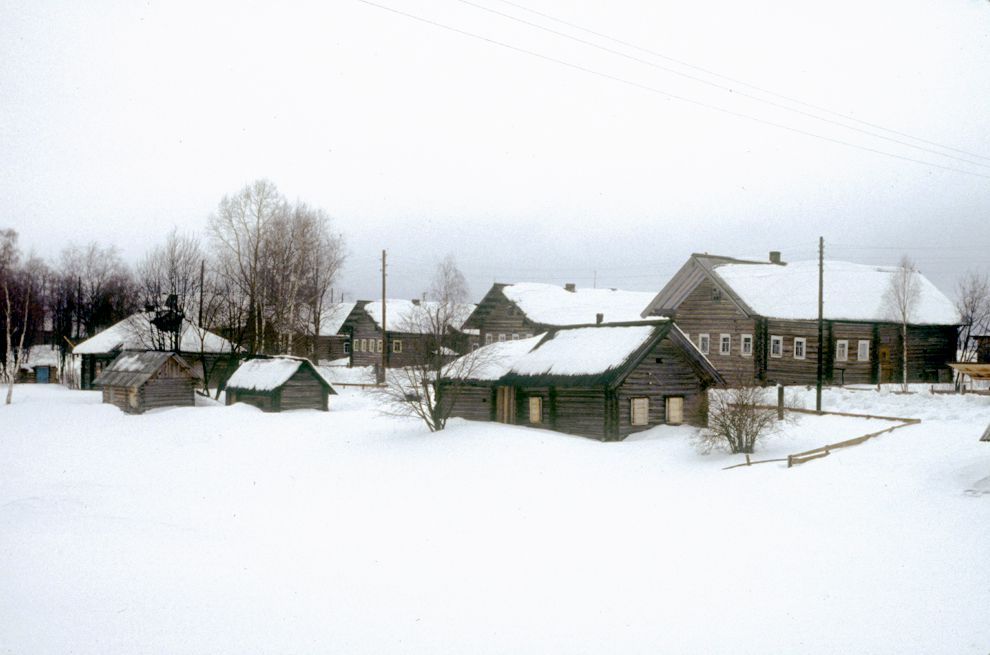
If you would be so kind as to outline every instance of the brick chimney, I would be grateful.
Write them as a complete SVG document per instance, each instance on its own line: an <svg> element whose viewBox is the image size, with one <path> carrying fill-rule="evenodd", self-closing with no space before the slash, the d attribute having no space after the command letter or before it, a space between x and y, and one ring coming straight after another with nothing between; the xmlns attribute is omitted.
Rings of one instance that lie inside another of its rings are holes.
<svg viewBox="0 0 990 655"><path fill-rule="evenodd" d="M565 290L572 293L576 291L576 287L575 283L566 283L564 286Z"/></svg>
<svg viewBox="0 0 990 655"><path fill-rule="evenodd" d="M782 264L781 257L781 251L769 251L769 259L770 263L775 264Z"/></svg>
<svg viewBox="0 0 990 655"><path fill-rule="evenodd" d="M600 324L599 325L603 323L604 317L603 313L597 313L596 316L596 324Z"/></svg>

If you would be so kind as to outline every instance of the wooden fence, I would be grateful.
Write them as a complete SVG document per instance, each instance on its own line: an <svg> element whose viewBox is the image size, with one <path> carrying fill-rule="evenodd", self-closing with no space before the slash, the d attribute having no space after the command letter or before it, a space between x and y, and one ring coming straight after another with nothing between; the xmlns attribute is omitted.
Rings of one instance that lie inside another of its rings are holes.
<svg viewBox="0 0 990 655"><path fill-rule="evenodd" d="M746 454L746 462L726 467L723 470L765 463L786 461L789 468L798 464L827 456L834 450L860 444L874 437L908 426L919 424L922 419L828 411L819 411L801 408L784 408L785 411L815 415L832 415L859 418L876 419L899 422L899 424L884 429L847 440L829 444L813 449L789 455L785 458L779 458L753 461ZM759 407L766 409L777 409L776 406L767 405Z"/></svg>

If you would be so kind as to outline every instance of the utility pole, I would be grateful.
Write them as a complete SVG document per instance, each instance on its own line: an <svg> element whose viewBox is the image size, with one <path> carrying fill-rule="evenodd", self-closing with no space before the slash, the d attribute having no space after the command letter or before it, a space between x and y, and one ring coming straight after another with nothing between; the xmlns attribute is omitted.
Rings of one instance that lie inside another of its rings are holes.
<svg viewBox="0 0 990 655"><path fill-rule="evenodd" d="M198 315L198 325L199 329L203 329L203 309L204 291L205 269L205 260L201 260L200 281L200 293Z"/></svg>
<svg viewBox="0 0 990 655"><path fill-rule="evenodd" d="M824 244L823 237L819 237L819 266L818 289L818 337L817 360L816 403L816 410L820 415L822 411L822 389L824 346L823 342L824 338L823 307L823 260Z"/></svg>
<svg viewBox="0 0 990 655"><path fill-rule="evenodd" d="M381 328L382 334L381 369L378 382L384 384L388 348L387 337L386 294L386 252L383 248L381 256L382 258L381 264L382 282L382 323Z"/></svg>

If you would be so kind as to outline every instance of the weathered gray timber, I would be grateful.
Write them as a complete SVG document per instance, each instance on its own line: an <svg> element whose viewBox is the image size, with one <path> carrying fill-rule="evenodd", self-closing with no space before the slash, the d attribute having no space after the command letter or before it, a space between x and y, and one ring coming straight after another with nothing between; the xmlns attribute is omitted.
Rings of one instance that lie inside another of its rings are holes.
<svg viewBox="0 0 990 655"><path fill-rule="evenodd" d="M881 315L882 297L867 298L862 301L870 305L859 314L870 318L849 319L841 310L832 311L826 300L823 343L819 344L817 319L813 316L784 318L755 310L743 295L719 274L721 267L752 268L756 279L766 279L762 286L772 292L776 276L763 274L782 271L788 265L779 261L757 262L696 253L673 277L644 311L644 316L663 316L673 319L710 360L730 383L748 383L815 384L817 375L817 359L819 348L823 350L824 382L828 384L877 383L901 380L903 343L900 325ZM955 360L957 325L950 322L936 323L920 320L908 327L908 380L931 382L945 380L951 375L947 363ZM806 304L814 289L801 289L802 297L794 300ZM783 298L776 306L789 310L789 298ZM855 289L832 289L833 297ZM942 295L929 284L929 296ZM937 299L942 305L951 303L943 297ZM830 279L826 271L825 284L828 291ZM779 293L795 293L793 288Z"/></svg>
<svg viewBox="0 0 990 655"><path fill-rule="evenodd" d="M258 358L245 361L231 377L225 391L226 405L241 402L252 405L267 412L277 412L298 409L313 409L329 411L329 395L337 393L330 384L306 358L282 356L273 358Z"/></svg>
<svg viewBox="0 0 990 655"><path fill-rule="evenodd" d="M92 383L102 388L103 402L115 405L127 413L141 413L150 409L175 406L193 406L195 402L195 388L200 380L194 369L177 354L168 352L143 352L139 353L121 353Z"/></svg>
<svg viewBox="0 0 990 655"><path fill-rule="evenodd" d="M707 419L707 388L725 382L718 372L677 327L667 320L644 323L610 323L552 329L530 350L512 361L500 362L490 370L500 371L494 377L468 380L443 380L441 384L442 398L451 398L451 415L476 420L488 420L550 429L607 441L621 440L630 434L666 423L704 425ZM597 364L584 366L567 358L614 341L626 345L616 347L614 357L596 358ZM509 352L509 344L497 343L482 348L472 355L487 361L498 360L500 352ZM668 416L666 407L676 402L677 415ZM634 418L633 405L639 407L642 414ZM457 385L457 393L444 392Z"/></svg>

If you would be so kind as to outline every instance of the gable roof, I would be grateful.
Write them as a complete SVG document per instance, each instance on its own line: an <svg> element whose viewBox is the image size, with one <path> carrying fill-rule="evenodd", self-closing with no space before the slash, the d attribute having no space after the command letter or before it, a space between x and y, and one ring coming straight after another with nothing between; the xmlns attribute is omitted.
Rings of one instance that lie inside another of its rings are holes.
<svg viewBox="0 0 990 655"><path fill-rule="evenodd" d="M72 352L77 355L88 354L108 354L117 351L139 351L155 349L156 333L151 323L152 313L138 312L76 345ZM183 319L180 340L180 352L230 353L236 350L232 343L222 337L197 326L187 319Z"/></svg>
<svg viewBox="0 0 990 655"><path fill-rule="evenodd" d="M259 358L243 361L227 382L225 387L229 390L236 390L270 392L282 386L302 368L308 368L313 374L317 381L327 388L330 394L337 394L331 384L309 360L305 358L284 355L271 358Z"/></svg>
<svg viewBox="0 0 990 655"><path fill-rule="evenodd" d="M201 379L198 373L176 353L159 351L142 351L140 352L124 352L117 356L93 381L93 385L100 386L135 387L143 385L156 373L160 370L167 360L174 359L192 378Z"/></svg>
<svg viewBox="0 0 990 655"><path fill-rule="evenodd" d="M386 299L386 309L387 331L417 334L428 334L433 331L432 318L439 312L449 311L438 301L416 301L401 299ZM449 327L459 330L474 310L476 305L466 303L455 305L447 318ZM358 301L350 313L361 308L373 322L378 330L382 327L382 301Z"/></svg>
<svg viewBox="0 0 990 655"><path fill-rule="evenodd" d="M801 261L782 264L695 254L675 275L647 307L643 314L671 315L704 279L708 279L729 298L746 315L793 320L817 320L818 260ZM884 305L884 295L899 267L867 265L827 259L824 263L823 315L825 319L876 322L897 321ZM920 295L910 323L917 325L955 325L960 321L954 304L920 273L916 273L919 285Z"/></svg>
<svg viewBox="0 0 990 655"><path fill-rule="evenodd" d="M575 386L617 385L639 364L661 339L667 337L684 352L691 364L701 376L718 383L724 382L717 370L672 322L664 320L647 321L563 327L533 338L488 345L466 356L482 358L482 374L470 376L475 380L529 386L563 384Z"/></svg>

